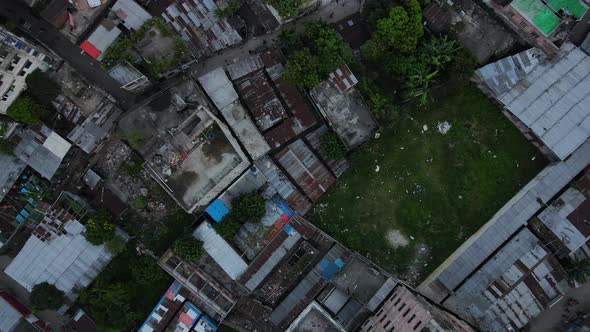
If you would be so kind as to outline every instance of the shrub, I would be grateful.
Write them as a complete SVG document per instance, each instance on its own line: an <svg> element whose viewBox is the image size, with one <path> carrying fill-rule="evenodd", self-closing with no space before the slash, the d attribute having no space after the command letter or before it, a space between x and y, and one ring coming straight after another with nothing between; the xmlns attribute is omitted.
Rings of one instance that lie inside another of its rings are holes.
<svg viewBox="0 0 590 332"><path fill-rule="evenodd" d="M203 246L203 242L196 239L191 236L188 236L177 240L173 243L172 250L173 254L186 261L194 261L202 257L205 252Z"/></svg>
<svg viewBox="0 0 590 332"><path fill-rule="evenodd" d="M115 232L115 228L111 223L111 216L105 209L100 209L95 213L90 216L86 224L86 238L90 243L95 245L99 245L106 242L110 240L114 237Z"/></svg>
<svg viewBox="0 0 590 332"><path fill-rule="evenodd" d="M586 258L587 259L578 259L569 261L566 265L566 276L568 280L572 282L585 283L590 277L590 259Z"/></svg>
<svg viewBox="0 0 590 332"><path fill-rule="evenodd" d="M326 131L320 138L321 149L325 153L328 158L336 160L344 159L346 155L346 150L344 146L337 136L333 131Z"/></svg>
<svg viewBox="0 0 590 332"><path fill-rule="evenodd" d="M106 246L110 253L115 256L119 254L125 250L126 244L125 240L121 237L120 236L116 236L106 243Z"/></svg>
<svg viewBox="0 0 590 332"><path fill-rule="evenodd" d="M0 139L0 153L2 153L8 155L13 155L15 144L5 139Z"/></svg>
<svg viewBox="0 0 590 332"><path fill-rule="evenodd" d="M134 263L131 270L134 278L139 284L147 286L157 283L166 277L162 274L162 270L155 264L155 260L148 256L140 256Z"/></svg>
<svg viewBox="0 0 590 332"><path fill-rule="evenodd" d="M143 169L143 159L137 154L138 153L132 152L128 160L123 163L120 167L123 172L128 175L132 177L136 177L140 176Z"/></svg>
<svg viewBox="0 0 590 332"><path fill-rule="evenodd" d="M8 116L17 121L27 124L35 124L39 122L42 115L44 111L42 107L36 102L32 99L28 97L24 96L20 96L8 107L7 114Z"/></svg>
<svg viewBox="0 0 590 332"><path fill-rule="evenodd" d="M55 310L59 309L64 303L64 293L53 285L47 282L43 282L34 286L31 292L31 301L32 305L35 310L47 310L45 309Z"/></svg>
<svg viewBox="0 0 590 332"><path fill-rule="evenodd" d="M235 219L245 223L245 222L249 222L256 223L260 221L264 215L266 211L265 202L258 192L254 191L249 193L242 193L232 199L232 214Z"/></svg>
<svg viewBox="0 0 590 332"><path fill-rule="evenodd" d="M142 209L144 208L146 204L146 200L145 197L141 196L138 196L132 201L132 205L137 209Z"/></svg>

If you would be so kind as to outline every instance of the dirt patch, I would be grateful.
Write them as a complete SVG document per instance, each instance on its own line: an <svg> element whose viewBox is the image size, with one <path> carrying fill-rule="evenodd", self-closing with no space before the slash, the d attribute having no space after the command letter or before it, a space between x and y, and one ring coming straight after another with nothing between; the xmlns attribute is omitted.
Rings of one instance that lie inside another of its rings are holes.
<svg viewBox="0 0 590 332"><path fill-rule="evenodd" d="M386 237L387 240L391 247L395 249L409 245L409 239L405 236L398 230L394 229L392 229L387 232Z"/></svg>

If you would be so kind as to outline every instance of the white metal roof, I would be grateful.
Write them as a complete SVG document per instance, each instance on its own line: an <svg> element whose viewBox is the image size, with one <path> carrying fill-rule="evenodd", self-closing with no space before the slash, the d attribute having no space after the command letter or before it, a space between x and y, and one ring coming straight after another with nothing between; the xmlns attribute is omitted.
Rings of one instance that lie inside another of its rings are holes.
<svg viewBox="0 0 590 332"><path fill-rule="evenodd" d="M42 241L32 234L29 238L17 256L5 270L5 273L31 292L34 285L44 282L53 284L71 298L76 297L73 293L75 289L88 286L101 270L113 257L104 245L95 246L89 243L83 234L85 227L77 221L69 221L65 227L67 234L55 235L50 240Z"/></svg>
<svg viewBox="0 0 590 332"><path fill-rule="evenodd" d="M126 28L136 30L140 28L144 23L152 17L149 13L133 0L119 0L113 5L112 10L116 12L120 9L126 16L123 20L124 24Z"/></svg>
<svg viewBox="0 0 590 332"><path fill-rule="evenodd" d="M4 332L5 331L7 332L12 331L18 325L22 315L10 304L7 301L0 297L0 331Z"/></svg>
<svg viewBox="0 0 590 332"><path fill-rule="evenodd" d="M229 275L232 280L236 280L248 267L246 263L224 239L219 235L215 231L209 223L204 222L194 231L193 236L198 239L204 242L204 249L225 272Z"/></svg>
<svg viewBox="0 0 590 332"><path fill-rule="evenodd" d="M105 26L101 24L97 28L88 38L88 42L92 44L92 45L102 53L98 56L98 60L102 60L104 56L104 52L112 45L121 33L120 29L114 26L111 30L107 30Z"/></svg>
<svg viewBox="0 0 590 332"><path fill-rule="evenodd" d="M238 96L232 84L222 68L218 68L198 78L198 79L204 89L218 109L221 110L235 101L238 100Z"/></svg>

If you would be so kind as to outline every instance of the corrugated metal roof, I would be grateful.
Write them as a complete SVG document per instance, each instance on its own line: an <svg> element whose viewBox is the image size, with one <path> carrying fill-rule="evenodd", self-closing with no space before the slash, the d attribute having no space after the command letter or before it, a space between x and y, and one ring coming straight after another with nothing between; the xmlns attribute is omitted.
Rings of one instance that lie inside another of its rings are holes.
<svg viewBox="0 0 590 332"><path fill-rule="evenodd" d="M121 29L114 27L112 29L108 29L104 26L104 22L98 26L94 32L88 37L87 42L89 43L101 53L96 56L96 59L101 60L104 58L104 53L115 41L121 33Z"/></svg>
<svg viewBox="0 0 590 332"><path fill-rule="evenodd" d="M590 136L590 103L590 57L570 43L565 43L559 51L558 57L555 61L537 64L532 70L524 75L518 75L512 74L513 80L523 76L515 85L507 84L502 88L492 85L492 89L503 91L508 87L507 91L497 95L497 99L516 117L528 127L560 159L565 159Z"/></svg>
<svg viewBox="0 0 590 332"><path fill-rule="evenodd" d="M21 135L21 140L14 150L14 154L24 162L44 177L50 180L56 173L65 155L72 145L51 130L43 125L39 126L35 126L24 131Z"/></svg>
<svg viewBox="0 0 590 332"><path fill-rule="evenodd" d="M29 291L31 291L34 285L44 282L53 284L70 298L75 298L75 292L79 289L89 285L107 263L111 260L112 256L104 245L91 245L84 236L85 227L76 220L66 222L65 226L67 231L60 235L53 233L49 239L42 240L32 234L19 253L6 269L5 273Z"/></svg>
<svg viewBox="0 0 590 332"><path fill-rule="evenodd" d="M169 23L179 33L187 37L189 42L198 55L203 56L210 55L215 52L232 45L239 43L242 39L236 30L224 19L216 18L215 11L218 8L215 2L211 0L175 0L162 15L165 21Z"/></svg>
<svg viewBox="0 0 590 332"><path fill-rule="evenodd" d="M26 166L27 165L14 156L9 156L5 154L0 152L0 170L2 170L0 173L0 202L2 201L12 186L16 181Z"/></svg>
<svg viewBox="0 0 590 332"><path fill-rule="evenodd" d="M22 316L12 305L2 298L0 296L0 331L13 331L19 323Z"/></svg>
<svg viewBox="0 0 590 332"><path fill-rule="evenodd" d="M124 26L128 29L138 30L144 23L152 17L149 13L133 0L119 0L112 6L112 11L116 12L120 10L124 13L125 19L124 17L123 21Z"/></svg>
<svg viewBox="0 0 590 332"><path fill-rule="evenodd" d="M222 237L218 235L209 223L204 222L194 231L193 236L204 242L203 246L205 250L213 259L228 275L233 280L235 280L247 269L248 265Z"/></svg>
<svg viewBox="0 0 590 332"><path fill-rule="evenodd" d="M241 60L235 63L230 64L226 68L231 79L232 80L236 80L248 74L264 67L264 65L259 55L252 55Z"/></svg>
<svg viewBox="0 0 590 332"><path fill-rule="evenodd" d="M310 133L306 137L307 141L311 144L311 146L314 150L318 152L325 161L328 166L337 177L339 177L348 169L349 165L347 159L335 160L328 158L324 152L321 147L321 143L320 139L322 135L328 131L327 125L322 125L316 130Z"/></svg>
<svg viewBox="0 0 590 332"><path fill-rule="evenodd" d="M309 198L313 201L317 201L336 181L335 177L331 173L321 162L302 140L299 139L289 145L283 150L276 154L280 163Z"/></svg>
<svg viewBox="0 0 590 332"><path fill-rule="evenodd" d="M92 153L101 142L106 138L121 114L124 112L110 103L104 103L99 105L98 109L80 125L77 125L68 135L68 139L78 146L86 153Z"/></svg>
<svg viewBox="0 0 590 332"><path fill-rule="evenodd" d="M233 103L239 98L229 79L221 67L197 78L205 91L219 110L220 110Z"/></svg>

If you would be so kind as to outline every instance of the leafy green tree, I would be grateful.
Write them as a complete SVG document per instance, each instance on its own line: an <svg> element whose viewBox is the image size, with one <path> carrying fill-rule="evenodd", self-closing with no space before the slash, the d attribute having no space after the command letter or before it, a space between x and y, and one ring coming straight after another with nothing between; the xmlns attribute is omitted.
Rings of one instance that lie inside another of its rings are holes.
<svg viewBox="0 0 590 332"><path fill-rule="evenodd" d="M241 1L237 0L230 0L225 7L220 7L215 10L214 15L218 18L228 18L233 16L236 15L242 5Z"/></svg>
<svg viewBox="0 0 590 332"><path fill-rule="evenodd" d="M458 46L456 41L448 38L448 36L444 35L431 38L425 45L426 53L429 59L430 64L436 68L440 68L455 59L458 52L461 48Z"/></svg>
<svg viewBox="0 0 590 332"><path fill-rule="evenodd" d="M105 280L98 280L92 288L83 289L80 293L79 299L82 304L90 307L89 312L101 327L115 328L120 327L127 327L128 323L137 318L137 313L131 310L131 306L129 301L130 295L130 289L126 284L119 282L108 282Z"/></svg>
<svg viewBox="0 0 590 332"><path fill-rule="evenodd" d="M124 239L123 238L119 236L115 236L105 244L110 253L115 256L119 254L124 251L126 247L126 243Z"/></svg>
<svg viewBox="0 0 590 332"><path fill-rule="evenodd" d="M2 153L6 155L13 155L15 146L15 144L8 140L4 139L0 139L0 153Z"/></svg>
<svg viewBox="0 0 590 332"><path fill-rule="evenodd" d="M340 160L345 158L346 154L346 149L338 137L334 132L330 130L324 133L320 138L320 142L322 151L326 154L328 158L336 160Z"/></svg>
<svg viewBox="0 0 590 332"><path fill-rule="evenodd" d="M221 236L226 239L231 239L238 231L242 225L237 219L234 214L230 212L230 213L223 218L220 223L213 223L213 227L217 233Z"/></svg>
<svg viewBox="0 0 590 332"><path fill-rule="evenodd" d="M57 83L46 73L39 70L35 70L27 76L25 80L27 87L27 92L40 104L48 105L61 93L61 89Z"/></svg>
<svg viewBox="0 0 590 332"><path fill-rule="evenodd" d="M295 31L286 29L282 30L279 36L278 44L284 54L289 55L301 48L302 44L301 36Z"/></svg>
<svg viewBox="0 0 590 332"><path fill-rule="evenodd" d="M111 222L111 216L108 211L104 209L100 209L95 213L89 216L86 225L86 238L90 243L95 245L99 245L108 241L112 239L115 233L115 229Z"/></svg>
<svg viewBox="0 0 590 332"><path fill-rule="evenodd" d="M411 52L416 49L419 41L423 34L422 18L420 6L417 0L410 0L406 2L406 6L396 6L389 12L389 16L378 21L377 25L377 29L374 34L377 41L383 48L406 53Z"/></svg>
<svg viewBox="0 0 590 332"><path fill-rule="evenodd" d="M242 193L232 199L231 206L232 206L231 210L234 217L244 223L248 222L253 223L261 222L260 221L266 212L265 202L261 195L257 191L253 191L249 193Z"/></svg>
<svg viewBox="0 0 590 332"><path fill-rule="evenodd" d="M283 17L289 17L294 16L298 14L301 6L305 0L267 0L267 2L271 4L279 13Z"/></svg>
<svg viewBox="0 0 590 332"><path fill-rule="evenodd" d="M569 281L573 282L584 283L590 279L590 259L586 258L587 259L575 259L568 262L566 266L566 276Z"/></svg>
<svg viewBox="0 0 590 332"><path fill-rule="evenodd" d="M293 84L310 88L316 86L321 82L319 72L319 61L311 52L309 48L304 48L304 49L294 52L287 62L283 76L285 80Z"/></svg>
<svg viewBox="0 0 590 332"><path fill-rule="evenodd" d="M59 309L64 303L64 294L62 290L57 289L54 285L47 282L43 282L34 286L31 292L31 301L32 305L35 310L47 310L45 309L55 310Z"/></svg>
<svg viewBox="0 0 590 332"><path fill-rule="evenodd" d="M306 26L306 30L303 37L311 44L312 52L318 59L318 72L320 76L326 76L340 66L349 62L353 59L353 54L349 45L337 36L337 32L326 24L328 23L321 21L308 23Z"/></svg>
<svg viewBox="0 0 590 332"><path fill-rule="evenodd" d="M152 258L148 256L142 256L135 260L131 270L135 281L142 285L147 286L157 283L163 279L165 279L165 275L162 274L162 270L157 266Z"/></svg>
<svg viewBox="0 0 590 332"><path fill-rule="evenodd" d="M20 96L8 107L7 114L8 116L17 121L27 124L34 124L39 122L42 115L44 111L42 107L36 102L32 99L28 97L24 96Z"/></svg>
<svg viewBox="0 0 590 332"><path fill-rule="evenodd" d="M198 259L204 255L205 251L203 247L203 241L198 240L191 236L187 236L182 238L175 241L172 246L172 250L173 254L185 261L194 261Z"/></svg>

